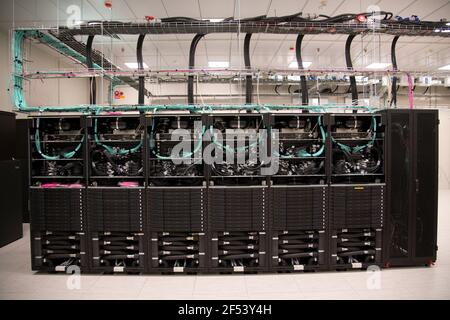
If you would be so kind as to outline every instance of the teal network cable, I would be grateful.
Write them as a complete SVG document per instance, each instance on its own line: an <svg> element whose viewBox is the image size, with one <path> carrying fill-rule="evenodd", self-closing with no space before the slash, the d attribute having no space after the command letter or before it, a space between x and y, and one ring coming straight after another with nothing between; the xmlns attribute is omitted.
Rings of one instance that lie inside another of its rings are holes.
<svg viewBox="0 0 450 320"><path fill-rule="evenodd" d="M211 137L212 141L215 145L219 147L226 152L235 154L245 152L250 149L257 146L262 140L262 135L258 135L258 140L252 143L247 146L239 147L235 149L232 147L228 145L224 145L217 141L217 139L214 134L214 129L212 125L211 125L209 130L210 130ZM267 111L268 109L267 107L263 106L263 110ZM260 111L260 109L257 110Z"/></svg>
<svg viewBox="0 0 450 320"><path fill-rule="evenodd" d="M159 159L164 160L171 160L175 158L171 156L163 156L156 152L155 147L154 131L155 125L155 118L153 118L152 121L151 132L149 138L149 145L150 149L155 156ZM203 141L203 137L206 131L206 127L202 125L202 129L200 135L199 140L194 148L195 149L191 152L184 153L179 157L182 158L189 158L200 150L202 146Z"/></svg>
<svg viewBox="0 0 450 320"><path fill-rule="evenodd" d="M247 146L239 147L235 149L232 147L228 145L224 145L217 141L217 139L215 135L214 134L214 130L213 126L210 126L210 131L212 142L217 146L229 153L238 153L247 152L248 149L255 147L262 141L262 139L261 135L259 135L258 140L252 143Z"/></svg>
<svg viewBox="0 0 450 320"><path fill-rule="evenodd" d="M305 158L312 157L318 157L323 153L325 148L326 134L323 128L321 121L321 116L318 116L318 123L321 135L322 144L319 150L313 153L309 153L304 149L302 149L295 154L286 155L282 155L276 152L273 152L275 156L283 159L287 159L292 158L296 156Z"/></svg>
<svg viewBox="0 0 450 320"><path fill-rule="evenodd" d="M42 152L40 138L40 132L39 128L40 124L40 120L38 117L36 120L36 125L35 140L35 144L36 150L44 159L49 160L57 160L62 158L58 155L52 156L46 154ZM80 149L84 141L84 134L79 144L77 145L73 151L63 153L61 157L68 159L72 158Z"/></svg>
<svg viewBox="0 0 450 320"><path fill-rule="evenodd" d="M125 155L137 152L142 146L143 144L143 136L141 137L141 141L135 146L131 148L127 149L121 148L114 148L101 142L98 136L97 126L98 122L98 121L97 117L94 121L94 138L96 145L98 145L104 148L109 154L114 155Z"/></svg>
<svg viewBox="0 0 450 320"><path fill-rule="evenodd" d="M332 136L332 142L336 144L344 153L348 155L352 154L357 153L366 148L369 147L373 146L375 142L377 131L376 132L377 123L376 118L374 115L372 118L372 125L373 129L372 130L372 134L371 138L369 142L363 145L352 147L349 146L345 144L341 143L337 141Z"/></svg>

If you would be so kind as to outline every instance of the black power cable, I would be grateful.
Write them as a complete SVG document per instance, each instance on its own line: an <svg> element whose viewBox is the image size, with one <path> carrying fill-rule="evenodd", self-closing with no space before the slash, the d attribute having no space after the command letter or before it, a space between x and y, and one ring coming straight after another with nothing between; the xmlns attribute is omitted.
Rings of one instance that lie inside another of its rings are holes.
<svg viewBox="0 0 450 320"><path fill-rule="evenodd" d="M195 53L198 43L204 35L205 34L196 34L193 39L191 43L189 54L189 69L193 69L195 65ZM188 79L188 104L194 104L194 76L189 74Z"/></svg>
<svg viewBox="0 0 450 320"><path fill-rule="evenodd" d="M299 34L296 41L296 57L298 65L298 70L303 70L303 64L301 54L301 46L304 35L303 34ZM301 75L300 79L301 83L302 103L302 105L308 105L309 102L307 84L305 75Z"/></svg>
<svg viewBox="0 0 450 320"><path fill-rule="evenodd" d="M396 45L399 38L399 36L395 36L392 42L391 47L391 60L394 72L395 71L397 71L396 50ZM397 78L394 74L394 76L392 80L392 85L391 89L392 93L392 98L390 103L391 107L392 105L396 106L397 102Z"/></svg>
<svg viewBox="0 0 450 320"><path fill-rule="evenodd" d="M89 70L93 69L92 51L92 47L94 36L95 35L90 35L87 40L86 49L86 63ZM96 104L96 81L95 77L91 77L89 78L90 92L90 104Z"/></svg>
<svg viewBox="0 0 450 320"><path fill-rule="evenodd" d="M345 47L345 54L347 69L352 71L353 67L351 59L351 51L350 53L351 48L351 44L355 36L356 35L352 34L347 39ZM352 97L352 105L358 105L358 94L355 76L351 74L350 79L350 86Z"/></svg>
<svg viewBox="0 0 450 320"><path fill-rule="evenodd" d="M249 54L250 48L250 42L252 34L251 33L247 33L244 40L244 58L245 68L249 71L251 67L250 58L250 52ZM246 75L246 104L251 104L252 102L253 87L252 84L252 75Z"/></svg>
<svg viewBox="0 0 450 320"><path fill-rule="evenodd" d="M146 34L141 34L138 39L136 52L137 56L137 60L138 68L139 71L144 71L143 62L142 48L145 35ZM143 76L139 76L139 80L138 99L138 104L143 106L144 102L144 97L145 81L145 77Z"/></svg>

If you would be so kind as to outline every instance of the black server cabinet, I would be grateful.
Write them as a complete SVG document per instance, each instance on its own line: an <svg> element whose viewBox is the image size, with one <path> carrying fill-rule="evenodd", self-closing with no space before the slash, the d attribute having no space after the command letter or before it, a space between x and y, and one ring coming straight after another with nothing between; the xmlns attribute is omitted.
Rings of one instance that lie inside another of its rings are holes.
<svg viewBox="0 0 450 320"><path fill-rule="evenodd" d="M0 193L0 203L2 204L2 208L0 212L0 248L22 237L22 193L21 176L23 172L23 169L20 162L16 160L10 160L8 161L0 161L0 179L3 181Z"/></svg>
<svg viewBox="0 0 450 320"><path fill-rule="evenodd" d="M22 204L23 219L23 223L30 223L29 210L29 204L28 183L29 179L28 156L28 143L29 139L28 130L30 119L16 119L16 142L15 157L20 163L22 169L21 182Z"/></svg>
<svg viewBox="0 0 450 320"><path fill-rule="evenodd" d="M385 133L386 121L384 113L339 113L330 115L329 138L329 178L330 190L329 195L330 269L368 268L373 265L380 266L382 262L382 231L384 227L385 177Z"/></svg>
<svg viewBox="0 0 450 320"><path fill-rule="evenodd" d="M207 271L207 192L203 160L204 134L206 130L205 115L184 113L160 113L146 115L146 129L148 140L145 159L148 168L146 177L147 181L146 195L147 237L146 272L153 273L182 273L203 272ZM176 151L179 146L180 141L183 141L183 150Z"/></svg>
<svg viewBox="0 0 450 320"><path fill-rule="evenodd" d="M388 206L387 226L384 236L384 262L386 266L429 265L436 260L437 242L438 166L438 110L388 110L387 172Z"/></svg>
<svg viewBox="0 0 450 320"><path fill-rule="evenodd" d="M209 255L210 272L248 272L267 271L269 250L268 241L269 210L268 201L269 193L267 185L268 177L260 169L264 167L259 147L265 141L263 130L268 128L269 120L269 114L250 113L228 113L212 113L208 115L207 124L212 134L209 140L208 148L215 145L214 158L225 160L221 163L215 162L209 165L205 164L208 187L207 191ZM251 159L250 155L257 155L259 159ZM231 156L234 162L229 161L228 156Z"/></svg>
<svg viewBox="0 0 450 320"><path fill-rule="evenodd" d="M14 160L15 154L15 144L16 122L14 113L0 111L0 143L2 147L0 154L0 177L2 182L0 198L2 205L2 209L0 213L0 247L5 245L22 237L22 225L21 221L22 209L22 190L20 182L22 178L24 169L19 161Z"/></svg>
<svg viewBox="0 0 450 320"><path fill-rule="evenodd" d="M268 191L266 186L259 186L254 185L245 187L237 186L209 186L208 191L208 211L209 221L208 225L210 244L210 260L212 272L240 272L267 271L268 246L267 242L268 238Z"/></svg>
<svg viewBox="0 0 450 320"><path fill-rule="evenodd" d="M271 140L276 139L278 134L278 150L271 150L272 160L278 162L278 170L271 175L268 191L270 252L269 265L270 270L277 271L300 271L328 269L328 240L327 235L328 211L327 158L327 137L328 115L308 112L298 113L280 113L271 114L271 127L278 131L272 131ZM271 148L276 147L276 143L271 143Z"/></svg>
<svg viewBox="0 0 450 320"><path fill-rule="evenodd" d="M91 116L87 117L86 125L87 141L87 159L86 163L87 181L86 195L87 211L87 219L89 227L90 263L90 271L97 272L132 273L139 273L144 270L145 260L145 169L145 119L143 114L113 113Z"/></svg>
<svg viewBox="0 0 450 320"><path fill-rule="evenodd" d="M86 144L85 135L85 118L78 116L45 116L32 118L29 122L29 182L30 212L30 226L32 265L32 270L66 272L71 267L78 266L84 273L88 268L88 260L86 210L86 201L85 184L86 180L85 161Z"/></svg>

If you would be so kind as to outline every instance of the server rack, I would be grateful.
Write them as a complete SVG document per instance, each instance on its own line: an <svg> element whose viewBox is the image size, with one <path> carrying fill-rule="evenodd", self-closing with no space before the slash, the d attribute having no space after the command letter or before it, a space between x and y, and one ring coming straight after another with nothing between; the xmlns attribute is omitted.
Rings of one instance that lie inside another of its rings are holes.
<svg viewBox="0 0 450 320"><path fill-rule="evenodd" d="M77 266L84 272L146 272L155 273L302 271L366 268L372 265L384 266L429 265L436 260L438 113L432 110L388 110L375 113L241 113L237 112L203 113L111 114L83 116L41 116L30 120L29 134L32 270L65 271L70 267ZM207 159L208 153L213 158L224 156L224 162L217 167ZM227 152L232 159L242 155L243 163L235 164L226 161ZM280 166L278 171L263 171L273 165L272 161ZM269 148L254 148L265 138ZM174 149L179 140L186 141L184 149ZM180 128L179 137L172 141L171 133ZM220 141L218 132L231 134ZM266 152L266 158L249 156ZM278 137L281 146L276 150L274 142ZM270 134L256 135L266 129ZM185 162L172 163L178 157Z"/></svg>
<svg viewBox="0 0 450 320"><path fill-rule="evenodd" d="M383 261L386 266L432 265L436 260L437 252L438 155L438 110L389 110L388 115L388 126L387 175L388 201L389 209L387 219L387 227L384 233L384 250Z"/></svg>
<svg viewBox="0 0 450 320"><path fill-rule="evenodd" d="M241 113L213 113L208 115L209 139L208 150L215 150L211 153L215 159L223 159L222 163L214 163L206 165L208 181L208 212L209 216L208 235L210 246L210 268L216 272L251 272L268 270L268 230L269 216L268 193L267 189L268 176L262 175L261 168L265 166L261 159L261 151L257 146L264 139L269 139L262 129L267 129L269 124L269 114Z"/></svg>
<svg viewBox="0 0 450 320"><path fill-rule="evenodd" d="M78 266L83 271L88 270L88 247L86 213L86 196L85 187L86 183L85 158L86 151L85 134L85 117L73 116L65 117L44 117L34 118L30 121L29 132L30 139L29 150L29 166L30 204L32 269L36 270L65 272L69 267Z"/></svg>
<svg viewBox="0 0 450 320"><path fill-rule="evenodd" d="M381 113L370 114L369 113L352 113L330 114L329 138L329 183L330 187L329 200L330 264L330 269L366 268L371 265L381 265L382 237L382 232L384 224L386 188L385 183L385 115Z"/></svg>
<svg viewBox="0 0 450 320"><path fill-rule="evenodd" d="M208 267L207 254L207 201L205 175L203 159L205 124L205 117L199 114L179 113L181 114L167 114L147 115L146 122L146 129L148 140L148 147L147 156L148 168L146 196L147 223L148 235L147 239L148 253L147 272L163 272L167 273L190 272L206 272ZM176 150L181 140L184 144L182 149Z"/></svg>
<svg viewBox="0 0 450 320"><path fill-rule="evenodd" d="M88 175L87 194L87 213L89 229L89 237L91 253L90 260L90 269L94 272L143 272L145 263L145 223L144 219L145 187L145 120L143 114L114 114L87 116L87 171Z"/></svg>
<svg viewBox="0 0 450 320"><path fill-rule="evenodd" d="M14 159L19 158L15 149L14 140L17 136L18 130L16 124L15 113L0 111L0 143L2 147L2 151L0 155L0 177L3 182L0 188L0 201L2 204L2 209L0 213L0 248L22 237L22 220L20 216L23 211L23 188L22 184L25 177L27 162L24 163Z"/></svg>
<svg viewBox="0 0 450 320"><path fill-rule="evenodd" d="M328 241L327 237L328 227L328 208L327 163L328 159L326 151L328 118L326 114L303 113L276 113L271 115L271 126L274 130L270 138L274 139L278 136L279 150L272 150L273 160L278 162L278 171L270 177L269 197L270 209L270 241L271 245L270 260L270 266L271 270L288 271L319 270L328 268Z"/></svg>

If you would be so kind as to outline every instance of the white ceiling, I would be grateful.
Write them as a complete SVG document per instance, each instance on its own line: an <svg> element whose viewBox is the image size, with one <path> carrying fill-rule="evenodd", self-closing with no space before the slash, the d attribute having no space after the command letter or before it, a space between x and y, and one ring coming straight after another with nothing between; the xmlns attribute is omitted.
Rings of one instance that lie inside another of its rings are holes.
<svg viewBox="0 0 450 320"><path fill-rule="evenodd" d="M103 0L3 0L0 16L0 26L4 29L10 29L14 26L53 26L57 24L64 25L68 16L66 9L71 5L79 6L81 13L81 20L112 20L131 21L142 20L147 14L158 17L185 16L196 18L224 18L232 16L244 18L263 14L280 16L298 12L331 15L364 12L372 3L385 11L392 11L394 15L409 16L416 13L422 20L438 20L442 18L450 19L450 0L444 0L291 0L112 0L112 9L105 8ZM444 65L450 64L450 39L434 37L400 37L397 46L397 59L399 68L405 70L434 70ZM152 68L186 67L190 43L193 35L147 35L144 45L144 62ZM254 34L251 43L251 62L253 67L262 68L286 68L295 58L295 35ZM211 34L202 39L197 49L196 58L196 66L206 66L209 61L229 61L232 67L243 66L243 35L229 34ZM308 35L304 37L303 52L304 61L312 61L311 68L334 68L345 67L344 53L345 35ZM374 61L390 62L390 46L393 36L368 35L363 38L357 36L353 42L352 56L355 67L363 67ZM125 69L124 62L134 62L137 36L120 35L121 41L105 37L97 37L94 42L96 48L104 52L106 56L116 64Z"/></svg>

